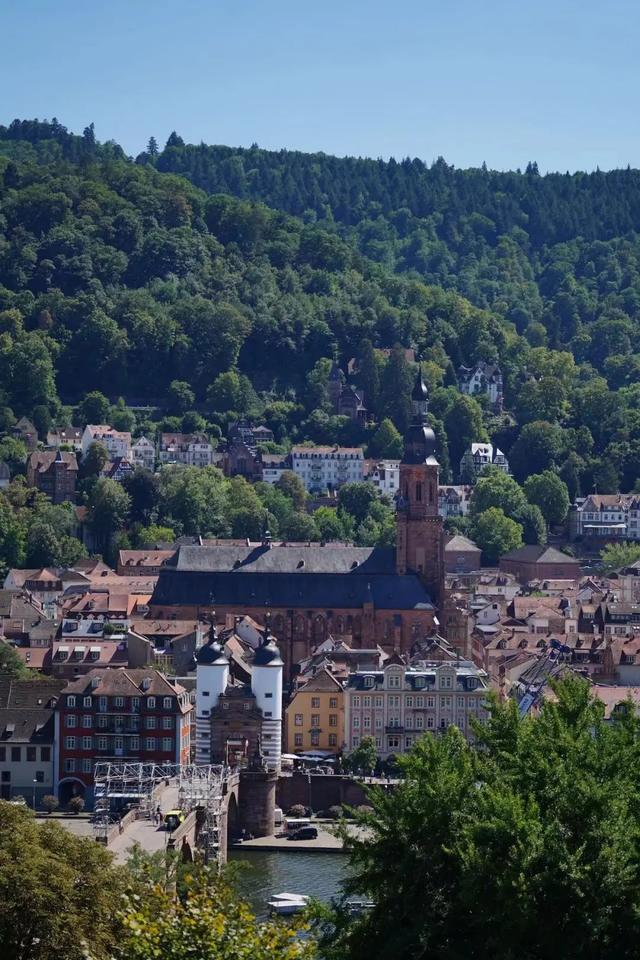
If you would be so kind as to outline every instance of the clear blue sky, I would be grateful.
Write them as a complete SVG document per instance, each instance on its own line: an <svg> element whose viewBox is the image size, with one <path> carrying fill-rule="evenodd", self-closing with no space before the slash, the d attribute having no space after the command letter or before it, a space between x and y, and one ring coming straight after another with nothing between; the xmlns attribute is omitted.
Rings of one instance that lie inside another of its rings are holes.
<svg viewBox="0 0 640 960"><path fill-rule="evenodd" d="M458 166L479 165L483 160L496 169L514 168L536 158L542 171L640 166L639 85L640 4L635 0L354 0L73 0L1 0L0 123L19 117L56 118L77 132L93 119L99 140L116 139L132 155L140 151L152 133L162 145L173 128L187 141L297 149L372 156L418 156L429 161L440 155Z"/></svg>

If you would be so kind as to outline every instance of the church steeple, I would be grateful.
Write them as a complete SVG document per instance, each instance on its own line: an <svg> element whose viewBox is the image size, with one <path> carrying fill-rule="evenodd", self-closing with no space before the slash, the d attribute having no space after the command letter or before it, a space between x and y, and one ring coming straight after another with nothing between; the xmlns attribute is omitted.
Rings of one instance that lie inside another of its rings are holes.
<svg viewBox="0 0 640 960"><path fill-rule="evenodd" d="M436 438L432 429L427 425L428 403L428 391L422 376L421 368L419 366L415 385L411 393L412 413L412 420L404 438L404 454L402 464L417 464L435 461Z"/></svg>
<svg viewBox="0 0 640 960"><path fill-rule="evenodd" d="M396 571L402 575L410 571L418 573L430 589L435 600L440 596L443 573L443 536L442 521L438 512L438 493L439 465L435 456L436 436L427 421L428 409L428 392L419 367L411 397L412 405L412 420L404 438L404 454L400 464L396 527Z"/></svg>

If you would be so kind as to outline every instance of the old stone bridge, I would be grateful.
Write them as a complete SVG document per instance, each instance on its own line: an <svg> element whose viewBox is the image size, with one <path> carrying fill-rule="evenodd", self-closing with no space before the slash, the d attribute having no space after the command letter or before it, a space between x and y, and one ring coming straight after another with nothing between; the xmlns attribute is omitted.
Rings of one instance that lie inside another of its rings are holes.
<svg viewBox="0 0 640 960"><path fill-rule="evenodd" d="M198 847L207 861L225 862L228 842L243 833L257 837L273 835L277 773L260 769L239 771L220 766L120 764L104 764L97 765L95 780L95 808L94 823L96 839L107 844L119 859L126 859L127 852L135 842L150 853L167 847L179 851L185 859L192 859ZM158 824L155 816L158 806L163 814L177 807L187 813L184 821L171 833L167 833L162 823ZM113 811L126 802L134 809L124 817Z"/></svg>

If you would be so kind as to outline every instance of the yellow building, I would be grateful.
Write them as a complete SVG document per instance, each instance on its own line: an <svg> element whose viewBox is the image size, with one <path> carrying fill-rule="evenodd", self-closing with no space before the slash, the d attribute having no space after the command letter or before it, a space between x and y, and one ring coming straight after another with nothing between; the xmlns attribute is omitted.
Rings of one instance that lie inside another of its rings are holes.
<svg viewBox="0 0 640 960"><path fill-rule="evenodd" d="M330 751L335 754L341 751L344 743L344 695L342 686L327 669L322 669L296 691L286 711L286 751L294 753L299 753L314 750Z"/></svg>

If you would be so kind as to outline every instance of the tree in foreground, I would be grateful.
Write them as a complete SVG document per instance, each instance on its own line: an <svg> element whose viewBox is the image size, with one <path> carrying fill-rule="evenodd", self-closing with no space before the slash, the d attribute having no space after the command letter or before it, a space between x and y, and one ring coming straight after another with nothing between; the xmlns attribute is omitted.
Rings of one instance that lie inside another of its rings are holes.
<svg viewBox="0 0 640 960"><path fill-rule="evenodd" d="M369 960L373 957L493 960L629 960L636 957L640 923L640 722L630 704L615 712L611 723L605 722L603 704L591 699L588 682L573 677L555 685L555 698L544 702L539 717L520 719L515 703L491 703L486 727L477 730L481 750L469 745L454 725L441 737L424 736L409 755L398 760L406 777L392 794L375 787L368 792L375 812L356 816L367 835L345 837L351 860L348 890L371 897L375 907L355 921L342 920L320 951L327 960Z"/></svg>
<svg viewBox="0 0 640 960"><path fill-rule="evenodd" d="M177 854L159 852L150 855L136 848L125 867L114 867L111 853L90 839L79 839L54 822L38 823L28 809L0 800L0 957L4 960L202 960L316 960L315 943L308 933L308 922L258 921L236 892L229 877L192 864L183 864Z"/></svg>
<svg viewBox="0 0 640 960"><path fill-rule="evenodd" d="M0 800L0 956L5 960L68 960L106 960L112 956L113 945L118 942L122 928L116 909L127 879L123 870L113 867L111 854L92 840L76 838L55 822L38 823L28 810Z"/></svg>
<svg viewBox="0 0 640 960"><path fill-rule="evenodd" d="M125 932L116 954L119 960L241 960L312 960L316 955L313 940L299 937L305 927L273 921L259 923L225 878L201 868L191 875L178 880L179 898L160 882L140 896L133 895L120 916Z"/></svg>

